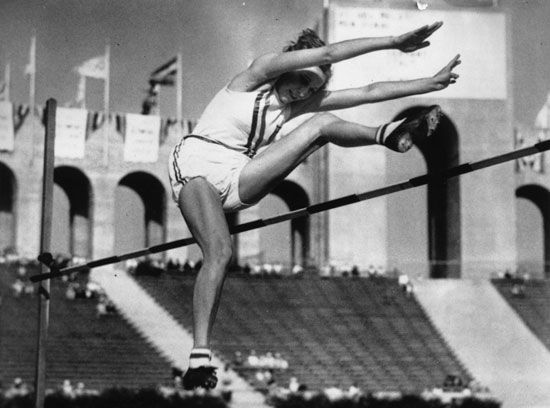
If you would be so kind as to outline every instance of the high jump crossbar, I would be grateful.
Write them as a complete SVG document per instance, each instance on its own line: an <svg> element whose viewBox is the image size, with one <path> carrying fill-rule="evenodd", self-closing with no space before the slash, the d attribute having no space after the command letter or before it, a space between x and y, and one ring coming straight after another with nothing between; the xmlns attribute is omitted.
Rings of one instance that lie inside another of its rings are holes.
<svg viewBox="0 0 550 408"><path fill-rule="evenodd" d="M232 235L303 217L382 196L426 185L431 182L442 182L448 179L520 158L550 150L550 140L545 140L531 146L471 163L466 163L438 172L428 173L399 183L357 194L353 194L330 200L268 218L255 220L234 226L229 230ZM184 238L120 255L116 255L91 261L85 264L76 265L59 270L52 269L52 272L35 275L30 277L31 282L36 282L66 275L139 257L190 245L196 242L193 238Z"/></svg>

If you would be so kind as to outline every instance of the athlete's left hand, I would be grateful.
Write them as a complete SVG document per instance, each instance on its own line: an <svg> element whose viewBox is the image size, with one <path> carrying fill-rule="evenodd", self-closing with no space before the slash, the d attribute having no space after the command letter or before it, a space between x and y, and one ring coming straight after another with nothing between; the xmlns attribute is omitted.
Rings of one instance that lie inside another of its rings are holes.
<svg viewBox="0 0 550 408"><path fill-rule="evenodd" d="M430 25L426 25L417 29L403 34L394 38L394 46L401 51L407 53L413 52L419 49L424 48L430 45L430 42L426 40L430 35L440 28L444 23L440 21Z"/></svg>

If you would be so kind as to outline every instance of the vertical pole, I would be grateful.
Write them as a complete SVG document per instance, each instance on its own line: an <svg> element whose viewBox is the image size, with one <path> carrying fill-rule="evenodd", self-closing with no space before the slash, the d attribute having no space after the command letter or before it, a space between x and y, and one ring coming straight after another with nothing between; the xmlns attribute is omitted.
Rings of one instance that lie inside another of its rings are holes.
<svg viewBox="0 0 550 408"><path fill-rule="evenodd" d="M180 51L177 55L177 61L176 70L177 68L176 77L176 90L177 104L176 102L177 116L176 114L177 121L178 137L181 138L182 136L182 101L183 83L182 60L182 55Z"/></svg>
<svg viewBox="0 0 550 408"><path fill-rule="evenodd" d="M5 93L5 99L6 101L10 101L10 97L11 79L11 68L10 63L9 61L6 65L5 70L5 88L6 86Z"/></svg>
<svg viewBox="0 0 550 408"><path fill-rule="evenodd" d="M31 46L29 58L29 63L27 66L27 71L29 75L29 105L30 113L29 117L31 122L31 133L32 149L30 163L32 167L34 162L35 150L35 144L36 146L35 137L35 127L34 114L35 104L36 64L36 37L34 34L31 40Z"/></svg>
<svg viewBox="0 0 550 408"><path fill-rule="evenodd" d="M329 185L330 187L329 178L329 145L327 144L321 151L322 156L321 161L322 186L321 199L323 202L329 200ZM322 234L323 239L322 260L322 266L328 265L330 258L330 235L329 237L330 229L330 216L328 212L324 212L322 215L323 219L322 225L323 229ZM323 0L323 7L322 28L324 40L327 44L330 38L329 31L329 22L330 0Z"/></svg>
<svg viewBox="0 0 550 408"><path fill-rule="evenodd" d="M44 157L43 174L43 185L41 223L41 230L40 249L41 253L49 252L50 248L52 221L53 199L54 164L55 128L56 100L50 98L46 104L45 114L46 120L46 127ZM45 394L46 354L47 335L49 323L49 306L50 280L45 280L39 283L39 291L38 304L39 310L38 333L35 380L35 408L43 408L44 404ZM42 273L47 273L48 271L46 266L41 264Z"/></svg>
<svg viewBox="0 0 550 408"><path fill-rule="evenodd" d="M104 164L107 168L109 159L109 122L110 108L109 104L110 94L110 45L107 40L105 51L105 56L106 72L104 88L104 104L105 118L103 130L104 130Z"/></svg>

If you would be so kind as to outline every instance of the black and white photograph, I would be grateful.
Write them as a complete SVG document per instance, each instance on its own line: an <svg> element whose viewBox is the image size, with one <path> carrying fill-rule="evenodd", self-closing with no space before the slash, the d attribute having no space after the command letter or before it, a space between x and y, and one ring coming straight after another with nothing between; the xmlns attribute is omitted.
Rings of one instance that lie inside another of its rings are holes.
<svg viewBox="0 0 550 408"><path fill-rule="evenodd" d="M0 408L494 408L550 408L550 4L541 0L0 0Z"/></svg>

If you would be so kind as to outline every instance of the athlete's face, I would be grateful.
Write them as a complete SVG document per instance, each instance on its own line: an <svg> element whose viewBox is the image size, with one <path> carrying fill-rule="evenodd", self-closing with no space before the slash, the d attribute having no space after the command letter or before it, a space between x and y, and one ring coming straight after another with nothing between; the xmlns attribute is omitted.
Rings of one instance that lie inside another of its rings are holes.
<svg viewBox="0 0 550 408"><path fill-rule="evenodd" d="M327 79L327 77L319 67L312 67L288 72L281 75L278 79L275 85L275 88L280 101L285 104L300 100L306 99L312 95L324 85Z"/></svg>

